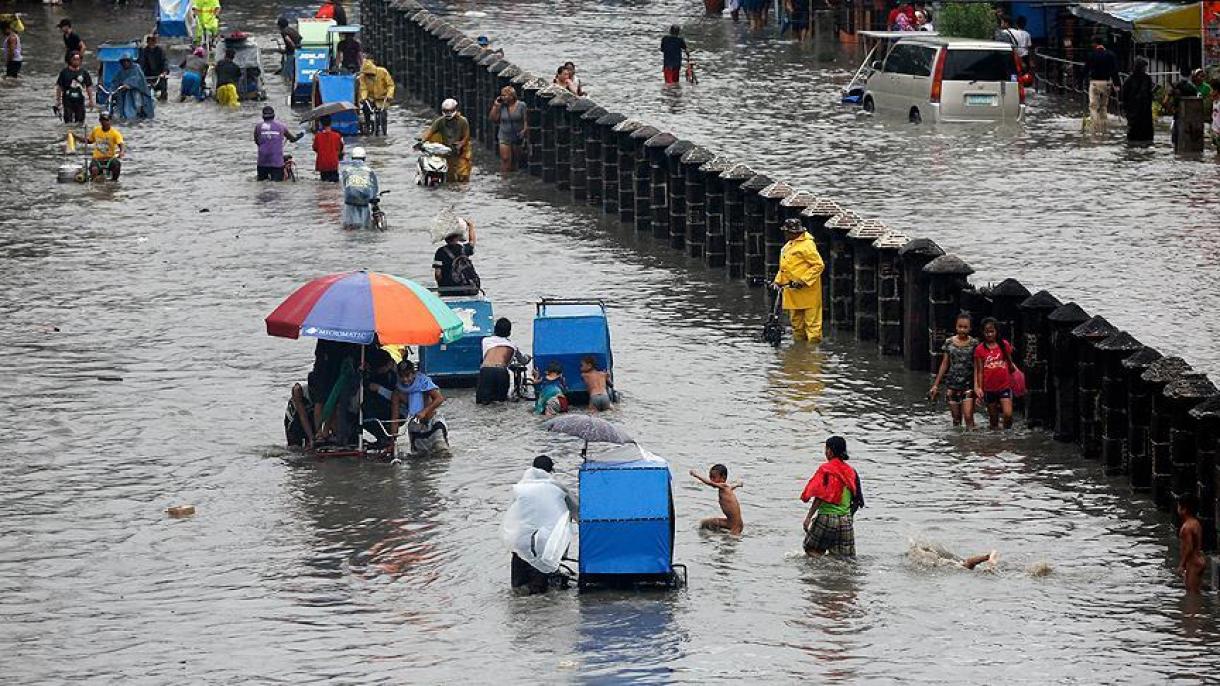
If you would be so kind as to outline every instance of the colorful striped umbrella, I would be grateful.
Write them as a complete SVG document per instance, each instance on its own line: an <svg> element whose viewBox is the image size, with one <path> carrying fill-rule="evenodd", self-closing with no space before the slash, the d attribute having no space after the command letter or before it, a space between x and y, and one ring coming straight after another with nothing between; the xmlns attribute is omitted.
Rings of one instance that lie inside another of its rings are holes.
<svg viewBox="0 0 1220 686"><path fill-rule="evenodd" d="M341 342L368 344L376 339L380 345L432 345L452 342L461 338L464 331L463 322L438 296L410 280L375 272L359 271L327 275L314 280L299 288L278 306L265 320L268 335L297 339L300 335Z"/></svg>

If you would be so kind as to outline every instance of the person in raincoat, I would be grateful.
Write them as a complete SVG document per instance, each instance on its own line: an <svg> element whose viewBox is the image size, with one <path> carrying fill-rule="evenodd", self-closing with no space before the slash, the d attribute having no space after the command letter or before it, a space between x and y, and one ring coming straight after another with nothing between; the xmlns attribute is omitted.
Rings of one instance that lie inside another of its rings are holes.
<svg viewBox="0 0 1220 686"><path fill-rule="evenodd" d="M138 118L153 118L155 113L155 99L143 71L130 57L125 56L120 59L120 68L116 75L114 83L116 89L113 95L114 103L114 116L121 120L130 120Z"/></svg>
<svg viewBox="0 0 1220 686"><path fill-rule="evenodd" d="M366 57L362 64L357 81L358 87L358 98L361 111L369 125L370 131L378 113L388 108L395 94L395 84L391 75L387 69L376 65L372 59Z"/></svg>
<svg viewBox="0 0 1220 686"><path fill-rule="evenodd" d="M464 182L469 180L471 172L472 154L470 125L465 117L458 112L458 102L451 98L443 101L441 106L442 116L435 119L420 137L425 141L440 143L450 148L451 153L448 159L448 169L447 182Z"/></svg>
<svg viewBox="0 0 1220 686"><path fill-rule="evenodd" d="M773 284L782 288L783 309L788 310L795 340L800 341L819 342L822 337L822 303L821 280L824 264L812 239L798 219L787 219L783 226L787 241L781 250L779 268Z"/></svg>
<svg viewBox="0 0 1220 686"><path fill-rule="evenodd" d="M366 153L363 147L354 147L351 153L349 162L340 166L340 179L344 192L344 206L342 214L342 225L345 230L368 229L371 222L371 203L379 197L379 184L377 176L366 164Z"/></svg>
<svg viewBox="0 0 1220 686"><path fill-rule="evenodd" d="M545 454L534 458L532 466L526 469L521 480L512 487L515 498L505 515L502 527L502 537L511 554L511 585L515 593L533 594L546 592L572 539L571 521L577 518L578 504L563 486L553 479L554 462Z"/></svg>
<svg viewBox="0 0 1220 686"><path fill-rule="evenodd" d="M219 16L221 12L221 5L220 0L191 0L191 12L196 24L196 38L201 44L209 47L213 45L215 38L219 32Z"/></svg>

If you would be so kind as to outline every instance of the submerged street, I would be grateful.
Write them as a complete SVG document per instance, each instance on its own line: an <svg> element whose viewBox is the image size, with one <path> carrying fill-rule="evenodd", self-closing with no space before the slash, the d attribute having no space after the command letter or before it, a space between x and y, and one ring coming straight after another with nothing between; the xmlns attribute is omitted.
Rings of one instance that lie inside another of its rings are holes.
<svg viewBox="0 0 1220 686"><path fill-rule="evenodd" d="M762 344L763 294L709 272L617 222L562 200L527 174L499 177L494 158L479 151L471 183L426 190L414 186L411 144L438 104L398 103L385 138L361 140L385 190L386 234L341 232L341 191L316 181L308 137L295 145L300 182L256 183L251 135L261 103L225 111L212 102L166 102L153 122L119 126L131 147L119 184L55 184L64 128L49 114L61 46L54 24L65 10L27 4L23 84L0 91L7 146L0 183L0 333L9 352L0 361L9 455L0 467L1 672L15 682L456 682L491 667L502 681L690 683L716 679L946 682L1204 682L1220 671L1220 629L1214 596L1186 600L1174 567L1170 518L1067 446L1030 431L960 433L949 428L943 406L923 399L930 379L839 336L816 347ZM932 238L976 267L976 284L1015 276L1032 290L1045 288L1218 378L1217 164L1175 160L1166 145L1128 151L1118 125L1104 141L1081 140L1079 107L1039 96L1023 128L924 128L860 118L833 104L855 65L847 55L829 71L813 63L811 52L702 14L697 5L665 0L645 3L452 3L453 21L540 76L573 59L592 98L921 237ZM445 391L453 459L387 465L307 459L283 449L282 418L290 387L309 372L314 341L268 338L262 319L297 286L321 274L366 268L431 283L431 218L450 205L479 224L477 266L496 313L515 321L514 337L528 350L535 301L542 296L599 296L607 301L621 404L607 416L671 463L677 523L675 559L689 566L689 589L671 593L511 595L500 523L514 484L537 453L553 456L558 479L574 488L580 443L543 433L525 403L476 407L473 390ZM846 436L870 499L856 520L857 562L805 559L798 496L831 433ZM718 514L715 495L686 474L727 463L746 521L740 540L698 531L698 519ZM70 14L92 46L145 33L151 8L73 5ZM701 68L700 85L662 91L657 44L665 26L681 23ZM270 44L277 16L314 10L232 1L224 19ZM927 548L965 556L999 550L994 574L945 566ZM269 101L292 127L285 83L268 73ZM193 519L167 519L164 508L186 502L198 508Z"/></svg>

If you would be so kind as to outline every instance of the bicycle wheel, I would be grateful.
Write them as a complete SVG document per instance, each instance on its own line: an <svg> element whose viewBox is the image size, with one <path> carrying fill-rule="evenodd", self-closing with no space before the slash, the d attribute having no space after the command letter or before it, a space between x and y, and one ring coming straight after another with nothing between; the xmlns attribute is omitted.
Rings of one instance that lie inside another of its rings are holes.
<svg viewBox="0 0 1220 686"><path fill-rule="evenodd" d="M297 176L295 172L295 164L289 164L285 166L284 174L287 181L297 182Z"/></svg>

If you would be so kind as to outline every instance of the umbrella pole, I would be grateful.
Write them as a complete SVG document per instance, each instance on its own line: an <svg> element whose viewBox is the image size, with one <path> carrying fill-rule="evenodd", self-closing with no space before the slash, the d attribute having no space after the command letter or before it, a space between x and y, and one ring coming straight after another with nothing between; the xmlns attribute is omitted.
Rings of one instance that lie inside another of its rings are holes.
<svg viewBox="0 0 1220 686"><path fill-rule="evenodd" d="M361 360L359 378L359 385L357 398L358 400L358 419L359 423L358 432L358 451L363 455L364 448L363 431L363 411L364 381L363 376L365 365L365 346L361 345Z"/></svg>
<svg viewBox="0 0 1220 686"><path fill-rule="evenodd" d="M585 440L584 445L581 452L581 456L583 457L587 457L588 442L589 441Z"/></svg>

